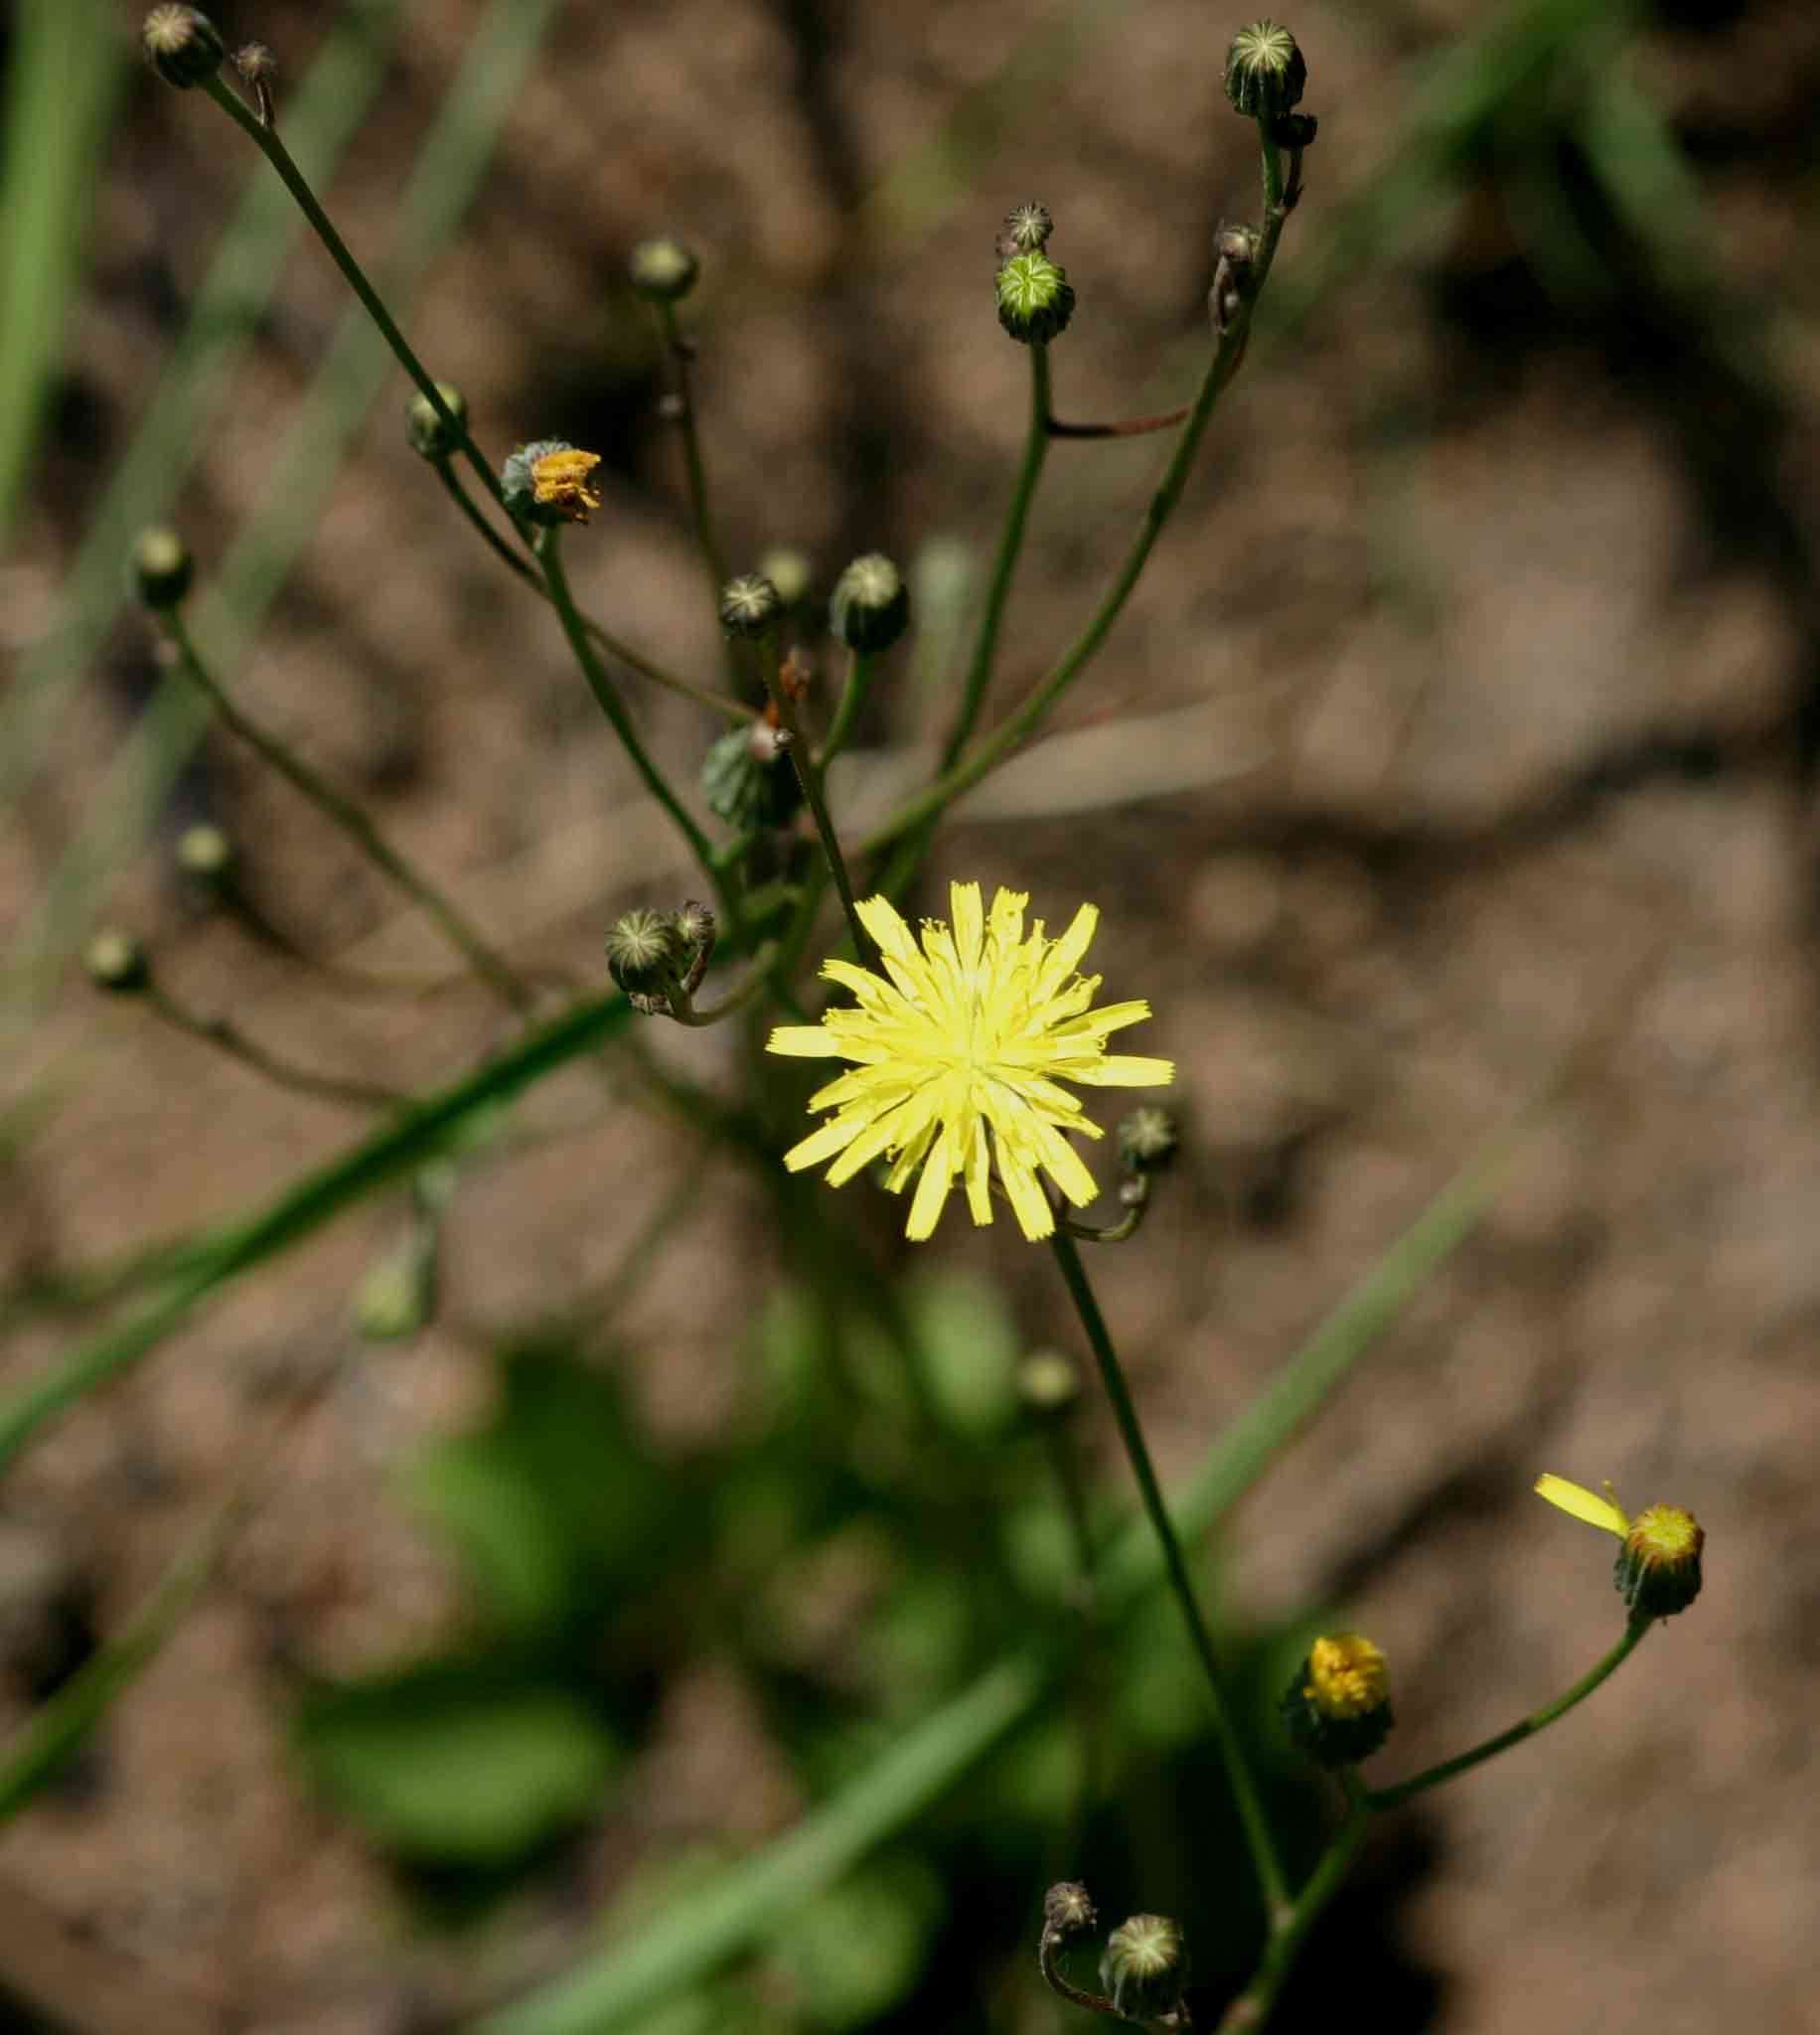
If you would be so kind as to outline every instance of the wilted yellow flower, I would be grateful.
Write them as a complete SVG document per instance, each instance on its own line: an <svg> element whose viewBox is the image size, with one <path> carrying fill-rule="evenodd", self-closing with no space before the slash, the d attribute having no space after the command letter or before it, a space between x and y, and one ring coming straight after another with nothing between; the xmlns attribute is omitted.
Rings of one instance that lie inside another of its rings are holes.
<svg viewBox="0 0 1820 2035"><path fill-rule="evenodd" d="M587 476L602 462L599 454L571 447L548 452L531 462L534 501L537 505L557 508L574 521L585 524L590 512L602 506L602 495L587 484Z"/></svg>
<svg viewBox="0 0 1820 2035"><path fill-rule="evenodd" d="M913 1240L932 1234L955 1179L962 1178L975 1223L989 1224L992 1166L1027 1239L1050 1236L1055 1219L1037 1174L1045 1172L1072 1204L1084 1207L1100 1190L1067 1136L1103 1136L1060 1081L1097 1086L1166 1085L1175 1071L1165 1059L1106 1054L1108 1034L1151 1016L1145 1001L1089 1009L1101 979L1076 973L1099 922L1097 908L1084 903L1061 938L1047 939L1040 919L1024 933L1025 895L999 888L986 920L978 883L951 885L952 924L925 922L920 947L890 900L878 895L858 903L859 919L880 950L883 975L836 959L824 963L822 976L853 991L857 1006L827 1012L818 1025L778 1027L768 1049L787 1056L844 1058L856 1066L810 1098L810 1110L835 1109L836 1115L785 1156L792 1172L833 1160L827 1177L838 1186L883 1155L894 1161L885 1185L897 1193L922 1170L905 1230Z"/></svg>
<svg viewBox="0 0 1820 2035"><path fill-rule="evenodd" d="M1633 1612L1653 1617L1668 1617L1690 1605L1700 1592L1705 1531L1691 1513L1679 1506L1651 1505L1633 1519L1623 1512L1607 1485L1604 1498L1565 1479L1545 1474L1537 1480L1535 1489L1552 1503L1587 1522L1613 1534L1622 1544L1615 1567L1616 1586Z"/></svg>

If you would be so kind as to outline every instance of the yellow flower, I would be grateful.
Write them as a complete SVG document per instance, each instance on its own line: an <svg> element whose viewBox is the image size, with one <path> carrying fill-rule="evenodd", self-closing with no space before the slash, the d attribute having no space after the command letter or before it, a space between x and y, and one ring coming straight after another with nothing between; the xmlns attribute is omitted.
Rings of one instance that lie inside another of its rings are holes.
<svg viewBox="0 0 1820 2035"><path fill-rule="evenodd" d="M1382 1651L1361 1635L1349 1633L1319 1638L1311 1646L1306 1665L1306 1682L1302 1692L1327 1718L1354 1719L1383 1708L1389 1701L1388 1663Z"/></svg>
<svg viewBox="0 0 1820 2035"><path fill-rule="evenodd" d="M1612 1534L1622 1542L1615 1569L1616 1585L1633 1613L1651 1617L1668 1617L1690 1605L1700 1592L1705 1531L1691 1513L1679 1506L1652 1505L1632 1519L1619 1507L1608 1484L1605 1498L1557 1476L1543 1475L1534 1488L1553 1504L1579 1518Z"/></svg>
<svg viewBox="0 0 1820 2035"><path fill-rule="evenodd" d="M585 524L591 511L602 507L601 493L587 485L587 476L602 462L599 454L570 447L549 451L531 463L534 502L541 506L554 506L575 521Z"/></svg>
<svg viewBox="0 0 1820 2035"><path fill-rule="evenodd" d="M1059 1081L1107 1087L1166 1084L1174 1078L1169 1060L1105 1053L1108 1033L1150 1017L1148 1003L1135 1001L1089 1010L1100 979L1076 973L1099 922L1097 908L1084 903L1061 938L1047 939L1040 919L1024 934L1025 895L999 888L986 920L978 883L951 885L952 924L925 922L920 949L901 915L883 895L860 901L857 914L880 951L883 974L833 959L821 974L854 993L857 1006L827 1012L818 1025L777 1027L768 1048L785 1056L844 1058L855 1067L811 1097L808 1108L838 1113L784 1157L793 1172L833 1159L827 1177L838 1186L883 1155L894 1161L885 1185L897 1193L922 1170L905 1229L911 1239L932 1234L955 1179L962 1178L975 1223L989 1224L992 1165L1027 1239L1050 1236L1055 1218L1037 1174L1045 1171L1071 1204L1085 1206L1099 1189L1067 1135L1103 1136Z"/></svg>

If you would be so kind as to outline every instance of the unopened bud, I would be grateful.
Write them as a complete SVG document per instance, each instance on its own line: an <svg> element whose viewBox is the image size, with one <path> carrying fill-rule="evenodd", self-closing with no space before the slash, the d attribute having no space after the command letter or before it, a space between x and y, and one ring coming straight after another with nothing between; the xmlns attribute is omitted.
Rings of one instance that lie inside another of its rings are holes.
<svg viewBox="0 0 1820 2035"><path fill-rule="evenodd" d="M832 631L855 651L880 652L894 645L908 624L909 593L894 562L880 552L863 554L850 562L837 579L829 607Z"/></svg>
<svg viewBox="0 0 1820 2035"><path fill-rule="evenodd" d="M130 935L116 928L105 928L93 934L84 951L84 967L94 987L108 994L130 994L143 989L150 980L149 962L142 945Z"/></svg>
<svg viewBox="0 0 1820 2035"><path fill-rule="evenodd" d="M1006 215L995 246L1001 263L1019 254L1043 251L1053 231L1053 219L1046 207L1037 202L1026 202Z"/></svg>
<svg viewBox="0 0 1820 2035"><path fill-rule="evenodd" d="M647 301L673 303L686 297L693 287L699 272L697 257L682 243L672 236L657 236L640 242L633 250L629 264L629 276L634 293Z"/></svg>
<svg viewBox="0 0 1820 2035"><path fill-rule="evenodd" d="M189 5L159 5L147 13L142 28L142 48L149 64L165 81L180 88L189 88L205 82L219 72L225 54L222 39L214 24L199 10Z"/></svg>
<svg viewBox="0 0 1820 2035"><path fill-rule="evenodd" d="M267 45L254 41L246 44L234 52L232 61L240 77L247 84L256 88L269 85L277 76L278 62L274 51Z"/></svg>
<svg viewBox="0 0 1820 2035"><path fill-rule="evenodd" d="M1137 1109L1121 1121L1118 1127L1118 1147L1122 1161L1128 1169L1140 1174L1162 1171L1172 1163L1179 1146L1179 1135L1176 1121L1169 1111L1147 1104Z"/></svg>
<svg viewBox="0 0 1820 2035"><path fill-rule="evenodd" d="M183 874L199 883L213 888L223 885L231 876L235 858L231 841L220 827L209 823L198 823L185 830L177 843L176 860Z"/></svg>
<svg viewBox="0 0 1820 2035"><path fill-rule="evenodd" d="M1048 342L1065 330L1074 310L1075 292L1066 280L1065 271L1039 251L1015 255L998 269L995 283L998 320L1010 337L1024 344Z"/></svg>
<svg viewBox="0 0 1820 2035"><path fill-rule="evenodd" d="M793 607L803 600L810 588L813 571L811 560L802 550L788 547L779 547L767 551L760 560L758 573L772 582L782 603L787 607Z"/></svg>
<svg viewBox="0 0 1820 2035"><path fill-rule="evenodd" d="M1178 2012L1187 1976L1187 1958L1180 1926L1170 1918L1148 1914L1132 1916L1110 1935L1100 1964L1102 1982L1121 2015L1130 2020L1148 2021Z"/></svg>
<svg viewBox="0 0 1820 2035"><path fill-rule="evenodd" d="M1672 1505L1652 1505L1636 1516L1629 1526L1616 1560L1615 1582L1632 1614L1641 1618L1667 1618L1689 1607L1701 1591L1704 1530L1690 1512Z"/></svg>
<svg viewBox="0 0 1820 2035"><path fill-rule="evenodd" d="M1290 1736L1299 1748L1324 1767L1345 1767L1364 1759L1380 1748L1393 1725L1387 1658L1368 1639L1351 1633L1317 1638L1284 1697L1282 1711Z"/></svg>
<svg viewBox="0 0 1820 2035"><path fill-rule="evenodd" d="M452 457L458 445L458 435L443 418L427 395L419 390L412 397L405 411L406 437L411 448L426 460L439 461ZM438 381L435 386L447 409L457 425L465 426L469 409L462 391L454 384Z"/></svg>
<svg viewBox="0 0 1820 2035"><path fill-rule="evenodd" d="M141 532L134 542L130 555L130 577L136 597L153 612L171 609L181 604L193 581L194 565L188 547L176 532L166 527L152 527Z"/></svg>
<svg viewBox="0 0 1820 2035"><path fill-rule="evenodd" d="M1225 76L1225 90L1236 111L1253 118L1272 119L1289 111L1300 100L1306 79L1306 65L1289 31L1266 19L1241 30L1229 48Z"/></svg>
<svg viewBox="0 0 1820 2035"><path fill-rule="evenodd" d="M678 937L675 921L670 915L640 907L621 916L609 930L605 943L609 972L618 987L630 995L649 996L664 992L675 982L685 957Z"/></svg>
<svg viewBox="0 0 1820 2035"><path fill-rule="evenodd" d="M1289 113L1279 117L1273 124L1272 137L1280 146L1296 150L1305 150L1316 138L1318 123L1315 116L1301 113Z"/></svg>
<svg viewBox="0 0 1820 2035"><path fill-rule="evenodd" d="M1059 1882L1048 1888L1044 1901L1044 1934L1054 1941L1062 1942L1092 1929L1097 1921L1097 1911L1085 1885L1077 1882Z"/></svg>
<svg viewBox="0 0 1820 2035"><path fill-rule="evenodd" d="M769 631L781 616L782 604L777 587L765 575L753 573L739 576L727 582L722 588L719 611L720 622L728 634L746 638L757 638Z"/></svg>
<svg viewBox="0 0 1820 2035"><path fill-rule="evenodd" d="M1017 1390L1024 1405L1032 1414L1045 1418L1067 1413L1078 1401L1081 1391L1080 1373L1074 1362L1063 1353L1051 1350L1037 1350L1026 1355L1019 1363L1016 1375Z"/></svg>
<svg viewBox="0 0 1820 2035"><path fill-rule="evenodd" d="M435 1306L437 1265L434 1229L420 1224L371 1266L356 1291L352 1312L357 1332L370 1341L402 1340L417 1333L431 1319Z"/></svg>

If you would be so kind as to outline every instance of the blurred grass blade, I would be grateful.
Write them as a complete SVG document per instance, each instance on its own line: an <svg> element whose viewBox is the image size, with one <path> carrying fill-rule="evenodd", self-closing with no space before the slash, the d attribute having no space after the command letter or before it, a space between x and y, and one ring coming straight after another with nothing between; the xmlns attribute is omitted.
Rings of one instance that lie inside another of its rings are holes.
<svg viewBox="0 0 1820 2035"><path fill-rule="evenodd" d="M405 1118L296 1182L245 1223L229 1226L154 1299L120 1325L88 1340L47 1374L0 1400L0 1470L4 1470L35 1432L67 1407L137 1361L171 1333L212 1294L305 1238L373 1190L432 1157L456 1129L484 1107L506 1102L546 1074L622 1031L631 1012L618 994L586 1003L522 1041Z"/></svg>
<svg viewBox="0 0 1820 2035"><path fill-rule="evenodd" d="M654 2010L785 1922L801 1904L830 1886L885 1839L928 1809L1033 1708L1046 1680L1045 1668L1034 1656L1023 1656L995 1665L956 1698L906 1733L886 1754L779 1840L642 1925L631 1942L610 1946L537 1992L477 2021L478 2035L599 2035L624 2023L642 2025Z"/></svg>
<svg viewBox="0 0 1820 2035"><path fill-rule="evenodd" d="M18 0L5 95L3 161L0 171L0 544L10 534L39 433L88 226L100 143L125 74L127 49L107 0Z"/></svg>
<svg viewBox="0 0 1820 2035"><path fill-rule="evenodd" d="M355 436L396 365L384 342L358 304L344 312L327 356L275 460L259 514L242 532L206 584L195 626L224 677L232 671L313 535ZM429 267L450 239L482 180L503 124L560 0L492 0L432 130L421 148L398 208L390 251L378 282L395 316L405 316ZM117 861L141 842L208 723L207 707L168 675L139 725L121 742L83 831L52 875L20 943L27 1000L44 995L48 965L68 951Z"/></svg>
<svg viewBox="0 0 1820 2035"><path fill-rule="evenodd" d="M0 708L0 807L10 804L41 766L64 699L88 670L125 598L124 559L137 530L166 517L208 440L212 410L265 311L287 259L305 229L287 195L256 159L248 170L242 198L190 308L190 314L124 454L92 515L60 596L58 614L48 634L23 658ZM400 0L359 0L342 8L319 54L295 88L284 91L283 117L286 142L317 177L330 178L378 92L399 22ZM105 27L88 29L104 45L126 48L119 11L107 7ZM69 0L40 0L41 12L84 14Z"/></svg>

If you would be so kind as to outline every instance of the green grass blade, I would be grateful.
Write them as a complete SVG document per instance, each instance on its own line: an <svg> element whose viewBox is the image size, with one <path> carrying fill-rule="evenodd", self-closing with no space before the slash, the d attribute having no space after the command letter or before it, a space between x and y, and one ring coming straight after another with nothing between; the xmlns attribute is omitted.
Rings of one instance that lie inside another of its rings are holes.
<svg viewBox="0 0 1820 2035"><path fill-rule="evenodd" d="M99 146L126 72L126 49L106 0L19 0L6 92L0 180L0 543L12 529L25 476L31 464L88 227Z"/></svg>
<svg viewBox="0 0 1820 2035"><path fill-rule="evenodd" d="M353 441L395 365L389 352L362 310L354 305L344 316L274 467L261 512L230 548L201 602L196 628L224 675L235 666L312 536ZM560 0L493 0L411 174L399 206L391 252L379 283L396 315L406 312L428 268L452 235L481 182L500 130ZM51 964L75 943L114 865L142 840L207 724L206 709L168 677L138 726L122 741L82 834L54 872L20 942L26 997L42 996Z"/></svg>
<svg viewBox="0 0 1820 2035"><path fill-rule="evenodd" d="M617 995L584 1003L329 1165L305 1175L246 1222L229 1227L158 1295L129 1319L84 1342L42 1377L0 1400L0 1472L40 1428L81 1397L125 1370L165 1339L213 1294L313 1233L377 1188L425 1162L468 1119L481 1109L511 1100L541 1077L613 1037L627 1025L631 1008Z"/></svg>
<svg viewBox="0 0 1820 2035"><path fill-rule="evenodd" d="M261 161L249 167L243 196L192 304L190 314L124 455L97 505L60 595L58 616L48 634L22 660L0 707L0 806L9 805L41 767L65 700L92 664L125 597L124 559L138 530L167 516L208 439L211 418L305 227ZM310 69L282 100L286 141L314 174L327 180L353 138L379 88L400 19L399 0L360 0L344 7ZM104 42L113 42L119 18L110 8ZM70 0L41 0L53 14Z"/></svg>

